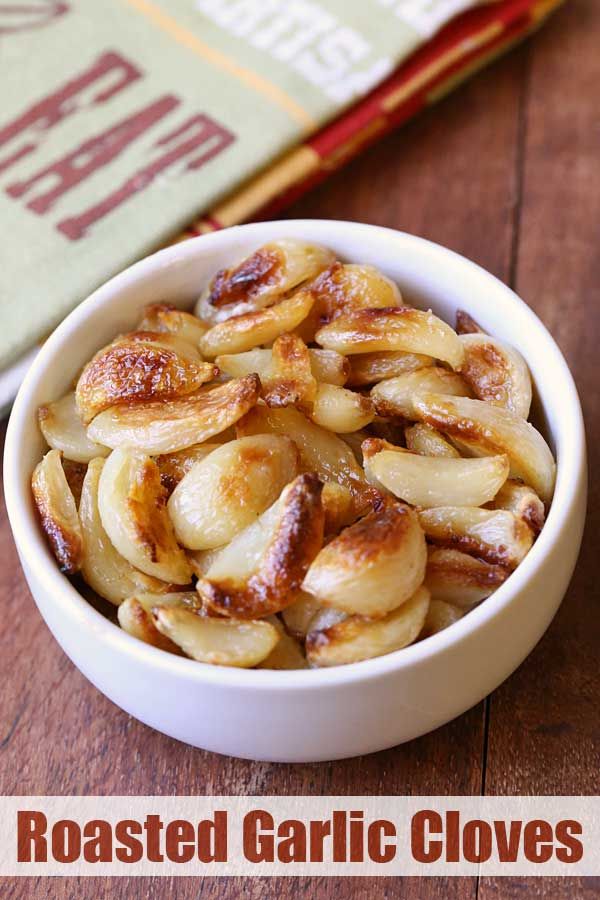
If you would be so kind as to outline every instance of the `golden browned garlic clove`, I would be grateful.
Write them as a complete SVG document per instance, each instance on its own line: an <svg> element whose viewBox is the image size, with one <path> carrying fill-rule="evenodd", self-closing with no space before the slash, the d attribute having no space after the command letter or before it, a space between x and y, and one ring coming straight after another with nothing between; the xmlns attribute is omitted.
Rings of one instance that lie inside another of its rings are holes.
<svg viewBox="0 0 600 900"><path fill-rule="evenodd" d="M425 582L425 586L429 589L432 599L442 601L463 608L468 608L490 596L507 578L509 574L507 569L499 565L494 565L457 550L429 546Z"/></svg>
<svg viewBox="0 0 600 900"><path fill-rule="evenodd" d="M211 281L206 290L197 303L196 312L203 320L213 324L273 305L285 294L305 281L313 278L334 261L334 254L327 248L292 239L284 239L264 245L236 265L219 271Z"/></svg>
<svg viewBox="0 0 600 900"><path fill-rule="evenodd" d="M270 343L281 335L294 330L309 313L313 303L313 298L309 293L301 291L271 307L231 318L217 324L207 331L201 340L200 347L203 354L211 359L224 354L235 354L251 350L262 344Z"/></svg>
<svg viewBox="0 0 600 900"><path fill-rule="evenodd" d="M61 451L64 459L85 463L96 457L109 455L110 449L92 441L87 435L85 427L78 413L74 392L70 392L55 402L40 406L38 410L38 422L43 435L50 448Z"/></svg>
<svg viewBox="0 0 600 900"><path fill-rule="evenodd" d="M157 606L184 608L195 608L199 602L198 596L195 592L175 592L158 594L154 593L139 593L124 600L118 607L117 616L121 628L133 637L158 648L177 654L181 652L178 646L156 629L152 614L152 609Z"/></svg>
<svg viewBox="0 0 600 900"><path fill-rule="evenodd" d="M354 433L367 425L375 418L375 410L370 399L358 393L330 384L320 384L316 393L311 414L312 420L318 425L330 431L338 433Z"/></svg>
<svg viewBox="0 0 600 900"><path fill-rule="evenodd" d="M62 571L68 574L73 574L81 568L83 555L83 541L80 523L74 499L63 470L60 451L52 448L43 458L34 470L31 482L33 495L39 519L45 534Z"/></svg>
<svg viewBox="0 0 600 900"><path fill-rule="evenodd" d="M261 434L232 441L218 448L193 466L176 487L168 502L168 511L178 539L184 547L194 550L214 549L227 543L237 534L253 522L276 501L284 487L296 476L298 468L298 450L290 438L269 434Z"/></svg>
<svg viewBox="0 0 600 900"><path fill-rule="evenodd" d="M528 526L508 511L500 510L491 510L468 507L448 506L423 510L419 514L420 523L430 541L438 545L461 550L474 555L491 563L514 569L523 559L533 544L533 535Z"/></svg>
<svg viewBox="0 0 600 900"><path fill-rule="evenodd" d="M470 314L463 310L457 310L456 315L456 327L455 329L458 335L473 334L479 333L486 334L480 326L470 315Z"/></svg>
<svg viewBox="0 0 600 900"><path fill-rule="evenodd" d="M126 560L146 574L164 581L184 585L191 582L192 571L184 552L177 542L166 506L166 492L161 483L159 469L155 462L148 457L130 450L114 450L107 460L100 476L98 495L98 505L103 526L115 548Z"/></svg>
<svg viewBox="0 0 600 900"><path fill-rule="evenodd" d="M429 592L421 586L403 605L377 620L371 620L358 616L351 616L323 630L311 630L307 636L306 643L307 658L311 666L322 667L347 664L377 657L403 648L413 643L421 633L430 603Z"/></svg>
<svg viewBox="0 0 600 900"><path fill-rule="evenodd" d="M79 413L83 422L88 425L96 415L114 405L163 399L174 399L191 394L204 384L214 378L218 371L214 365L203 361L196 350L187 342L170 334L158 334L150 332L134 332L123 336L98 352L84 368L76 386L76 400Z"/></svg>
<svg viewBox="0 0 600 900"><path fill-rule="evenodd" d="M271 353L271 370L267 379L263 383L263 398L269 407L279 407L292 405L309 410L311 409L317 393L317 382L312 372L311 360L308 349L300 337L293 334L280 335L274 342Z"/></svg>
<svg viewBox="0 0 600 900"><path fill-rule="evenodd" d="M162 483L169 496L175 488L192 467L222 445L222 443L211 443L195 444L182 450L157 456L155 460L159 468Z"/></svg>
<svg viewBox="0 0 600 900"><path fill-rule="evenodd" d="M352 492L346 487L334 482L324 482L322 494L322 503L325 515L325 535L337 534L343 528L353 523L357 517L356 504Z"/></svg>
<svg viewBox="0 0 600 900"><path fill-rule="evenodd" d="M532 397L531 379L527 365L521 354L512 347L495 338L480 334L468 334L460 337L466 355L460 371L476 398L501 407L505 407L524 419L528 419Z"/></svg>
<svg viewBox="0 0 600 900"><path fill-rule="evenodd" d="M507 479L509 471L509 460L505 455L475 459L460 459L440 457L423 457L410 451L382 450L369 459L369 470L376 481L397 497L414 506L425 508L445 506L468 506L478 507L492 499Z"/></svg>
<svg viewBox="0 0 600 900"><path fill-rule="evenodd" d="M447 394L457 396L469 396L470 390L461 376L440 367L429 367L382 381L371 390L370 396L379 415L384 416L401 416L409 420L417 417L414 407L414 401L420 394L427 393Z"/></svg>
<svg viewBox="0 0 600 900"><path fill-rule="evenodd" d="M426 547L424 535L415 512L408 507L395 501L389 501L348 527L321 550L309 569L302 588L317 598L322 606L332 606L347 613L372 617L384 615L406 601L423 581L426 563Z"/></svg>
<svg viewBox="0 0 600 900"><path fill-rule="evenodd" d="M353 354L383 351L399 351L422 354L449 363L453 369L460 369L464 356L462 344L453 329L432 313L405 307L380 309L363 309L343 314L317 332L316 341L323 347L345 354Z"/></svg>
<svg viewBox="0 0 600 900"><path fill-rule="evenodd" d="M386 379L395 377L415 371L429 366L433 366L436 361L432 358L424 355L398 351L382 351L372 353L358 354L351 357L350 362L350 375L347 383L353 387L359 387L371 385Z"/></svg>
<svg viewBox="0 0 600 900"><path fill-rule="evenodd" d="M416 413L421 420L445 433L462 448L466 449L471 455L482 456L505 454L509 457L512 477L521 479L532 486L544 502L550 502L554 488L556 467L551 451L541 434L529 423L507 409L494 406L484 401L431 393L418 395L413 402Z"/></svg>
<svg viewBox="0 0 600 900"><path fill-rule="evenodd" d="M254 523L237 535L224 549L217 553L213 562L196 586L200 595L212 609L230 616L247 619L270 615L283 609L297 598L302 582L311 563L323 544L324 514L321 499L322 484L314 472L299 476L285 488L279 500Z"/></svg>
<svg viewBox="0 0 600 900"><path fill-rule="evenodd" d="M139 331L164 332L173 334L191 344L195 347L199 346L200 339L210 326L196 316L168 304L157 303L145 307L143 317L138 326Z"/></svg>
<svg viewBox="0 0 600 900"><path fill-rule="evenodd" d="M221 665L245 668L256 666L269 656L279 640L280 635L273 625L265 621L237 621L233 619L214 618L203 616L184 608L157 605L153 611L153 621L158 631L183 650L186 655L197 661L214 665Z"/></svg>
<svg viewBox="0 0 600 900"><path fill-rule="evenodd" d="M520 481L508 479L489 505L491 508L508 510L528 525L536 536L540 533L545 521L545 512L544 505L533 489Z"/></svg>
<svg viewBox="0 0 600 900"><path fill-rule="evenodd" d="M249 375L179 400L167 402L153 402L114 407L105 411L95 418L88 428L88 436L110 447L132 447L143 453L157 455L175 452L220 435L243 416L259 400L260 382L256 375Z"/></svg>
<svg viewBox="0 0 600 900"><path fill-rule="evenodd" d="M84 579L95 592L117 606L129 596L140 593L163 593L169 590L169 585L158 579L148 576L131 565L114 547L102 524L98 504L98 487L105 460L99 457L89 463L83 484L79 509L79 514L83 537L84 552L81 570Z"/></svg>

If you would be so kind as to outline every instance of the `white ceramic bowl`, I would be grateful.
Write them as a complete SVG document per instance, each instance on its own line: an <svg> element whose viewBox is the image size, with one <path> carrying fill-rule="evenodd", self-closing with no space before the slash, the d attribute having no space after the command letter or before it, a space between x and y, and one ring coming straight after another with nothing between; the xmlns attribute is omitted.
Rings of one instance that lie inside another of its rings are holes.
<svg viewBox="0 0 600 900"><path fill-rule="evenodd" d="M189 744L230 755L272 761L316 761L347 757L383 749L422 735L456 717L490 693L523 661L549 625L567 588L579 549L585 512L586 480L584 427L576 389L564 358L541 322L509 288L474 264L448 250L418 238L379 227L337 221L283 221L232 228L168 248L136 264L101 287L63 322L43 347L18 394L9 424L5 455L5 491L9 516L22 565L37 606L60 645L83 674L112 701L146 724ZM37 405L62 395L83 363L116 333L132 329L144 304L167 300L189 307L210 275L270 239L293 236L328 245L343 259L376 265L398 283L408 297L453 324L456 308L465 308L487 331L515 345L528 361L536 387L538 417L559 459L555 497L543 532L519 568L494 595L449 629L409 648L365 662L323 670L293 671L241 670L210 666L173 656L135 640L96 612L59 571L36 521L30 493L30 475L44 447L35 422Z"/></svg>

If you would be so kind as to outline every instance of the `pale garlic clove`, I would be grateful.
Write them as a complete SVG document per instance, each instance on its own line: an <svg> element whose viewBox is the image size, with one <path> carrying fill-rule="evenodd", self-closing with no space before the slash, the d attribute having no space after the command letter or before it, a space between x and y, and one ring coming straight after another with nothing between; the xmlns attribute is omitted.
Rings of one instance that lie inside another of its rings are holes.
<svg viewBox="0 0 600 900"><path fill-rule="evenodd" d="M213 326L201 339L200 350L209 359L226 354L237 354L271 342L281 335L294 330L308 314L313 304L313 298L309 293L301 291L281 301L274 306L230 318Z"/></svg>
<svg viewBox="0 0 600 900"><path fill-rule="evenodd" d="M259 376L263 385L267 385L273 375L273 350L260 348L240 353L232 354L224 354L216 357L215 362L220 371L231 377L240 377L254 373ZM309 348L308 351L312 376L318 381L343 386L348 378L350 366L345 357L333 351Z"/></svg>
<svg viewBox="0 0 600 900"><path fill-rule="evenodd" d="M321 502L322 484L313 472L299 476L285 488L279 500L254 523L240 533L223 549L219 552L203 578L199 579L196 586L199 594L211 609L230 616L248 619L270 615L283 609L297 598L303 580L309 567L323 543L324 514Z"/></svg>
<svg viewBox="0 0 600 900"><path fill-rule="evenodd" d="M273 305L285 294L302 283L313 278L334 261L334 254L326 248L293 239L284 239L266 244L234 266L218 271L196 305L196 314L207 322L214 324Z"/></svg>
<svg viewBox="0 0 600 900"><path fill-rule="evenodd" d="M279 640L269 655L259 664L259 668L278 670L295 670L308 668L308 663L302 647L298 640L286 631L277 616L269 616L268 621L277 631L279 635Z"/></svg>
<svg viewBox="0 0 600 900"><path fill-rule="evenodd" d="M469 608L490 596L509 577L509 571L502 566L488 563L458 550L429 546L426 574L424 585L429 589L432 600L441 601L463 608Z"/></svg>
<svg viewBox="0 0 600 900"><path fill-rule="evenodd" d="M459 459L440 457L426 457L406 451L383 450L369 459L369 469L376 480L395 496L414 506L424 508L448 506L478 507L491 500L507 479L509 471L509 460L505 455L475 459Z"/></svg>
<svg viewBox="0 0 600 900"><path fill-rule="evenodd" d="M331 606L350 614L372 617L384 615L406 601L424 580L427 553L424 535L416 513L408 507L395 501L389 501L347 528L322 549L312 564L304 580L303 589L317 598L322 606Z"/></svg>
<svg viewBox="0 0 600 900"><path fill-rule="evenodd" d="M405 307L388 309L365 309L343 314L317 332L316 341L323 347L345 354L352 354L383 351L401 351L426 355L446 362L454 369L459 369L463 362L464 354L460 340L452 328L432 313Z"/></svg>
<svg viewBox="0 0 600 900"><path fill-rule="evenodd" d="M310 416L316 424L332 432L343 434L356 432L372 422L375 416L375 410L370 399L358 393L330 384L319 384Z"/></svg>
<svg viewBox="0 0 600 900"><path fill-rule="evenodd" d="M296 600L281 612L281 616L288 632L300 640L303 640L310 629L310 625L313 619L320 608L320 603L315 597L301 590Z"/></svg>
<svg viewBox="0 0 600 900"><path fill-rule="evenodd" d="M209 664L248 668L256 666L269 656L279 640L280 635L273 625L265 621L241 621L203 616L184 608L157 605L153 611L153 621L158 631L183 650L186 655L197 661Z"/></svg>
<svg viewBox="0 0 600 900"><path fill-rule="evenodd" d="M421 423L417 423L405 429L406 448L423 456L432 457L460 458L460 453L444 437L439 431L428 425Z"/></svg>
<svg viewBox="0 0 600 900"><path fill-rule="evenodd" d="M81 568L83 556L83 541L81 527L74 498L62 467L60 450L52 449L40 461L33 472L31 483L34 500L41 525L60 568L65 574L73 574Z"/></svg>
<svg viewBox="0 0 600 900"><path fill-rule="evenodd" d="M38 407L38 420L41 431L49 447L60 451L65 459L77 462L86 463L94 458L108 455L110 449L91 440L88 436L84 425L78 413L74 392L70 392L58 400Z"/></svg>
<svg viewBox="0 0 600 900"><path fill-rule="evenodd" d="M417 418L414 405L416 398L425 393L432 393L457 396L469 396L470 390L466 383L460 375L439 367L428 367L380 382L371 391L370 396L379 416L401 416L409 420Z"/></svg>
<svg viewBox="0 0 600 900"><path fill-rule="evenodd" d="M169 585L158 579L148 576L131 565L114 547L102 524L98 503L98 491L100 478L105 462L101 457L89 462L83 485L79 509L79 515L82 529L84 550L81 571L86 583L99 595L117 606L130 596L140 593L163 593L169 591Z"/></svg>
<svg viewBox="0 0 600 900"><path fill-rule="evenodd" d="M177 542L166 506L166 492L161 483L159 469L155 462L148 457L130 450L115 450L108 458L100 476L98 495L98 505L103 526L116 550L132 565L148 575L175 584L187 584L191 581L192 571L184 552Z"/></svg>
<svg viewBox="0 0 600 900"><path fill-rule="evenodd" d="M317 425L296 409L289 407L273 410L266 407L256 406L238 422L237 429L239 437L251 434L271 433L289 436L297 446L300 454L301 467L304 471L315 472L323 482L332 481L348 488L353 494L358 508L364 510L378 497L366 481L364 473L358 464L350 447L338 436Z"/></svg>
<svg viewBox="0 0 600 900"><path fill-rule="evenodd" d="M462 550L493 564L505 566L510 569L516 568L526 555L533 544L533 535L528 526L508 511L481 509L473 507L448 506L419 511L419 521L429 540L437 545Z"/></svg>
<svg viewBox="0 0 600 900"><path fill-rule="evenodd" d="M83 369L76 386L76 401L79 414L84 424L89 424L96 415L116 404L130 404L184 397L198 390L201 386L215 377L218 371L214 365L203 361L196 350L188 343L170 334L157 334L150 332L133 332L119 338L98 352Z"/></svg>
<svg viewBox="0 0 600 900"><path fill-rule="evenodd" d="M298 468L298 450L291 439L281 436L263 434L234 440L218 448L193 466L176 487L168 502L168 511L178 539L184 547L194 550L214 549L227 543L237 534L253 522L276 501L284 487L296 476Z"/></svg>
<svg viewBox="0 0 600 900"><path fill-rule="evenodd" d="M461 619L465 615L465 610L444 601L431 599L429 607L422 630L419 636L420 639L424 639L440 632Z"/></svg>
<svg viewBox="0 0 600 900"><path fill-rule="evenodd" d="M98 415L88 427L88 436L112 448L132 447L141 452L150 455L172 453L221 435L258 402L260 390L260 381L256 375L249 375L244 378L236 379L186 398L165 403L155 402L113 407Z"/></svg>
<svg viewBox="0 0 600 900"><path fill-rule="evenodd" d="M531 378L526 362L517 350L501 341L483 334L468 334L459 337L466 355L460 372L476 398L498 406L506 408L524 419L528 418L531 406L532 394Z"/></svg>
<svg viewBox="0 0 600 900"><path fill-rule="evenodd" d="M307 636L306 643L307 658L311 666L322 667L347 664L377 657L399 650L411 644L417 639L423 628L430 602L429 592L421 586L404 604L381 619L370 620L357 616L351 616L323 630L311 630Z"/></svg>
<svg viewBox="0 0 600 900"><path fill-rule="evenodd" d="M556 474L556 466L550 449L541 434L528 422L506 409L494 406L484 401L431 393L418 395L414 400L413 404L419 419L448 435L454 442L474 456L507 455L510 461L511 476L530 484L544 502L549 502L553 493Z"/></svg>

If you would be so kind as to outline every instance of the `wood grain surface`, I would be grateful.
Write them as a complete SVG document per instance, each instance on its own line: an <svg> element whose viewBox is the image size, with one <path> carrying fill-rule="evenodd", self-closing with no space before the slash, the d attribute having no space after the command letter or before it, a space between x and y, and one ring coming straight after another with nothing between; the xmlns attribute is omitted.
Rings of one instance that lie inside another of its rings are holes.
<svg viewBox="0 0 600 900"><path fill-rule="evenodd" d="M339 763L290 766L239 761L192 749L142 726L100 695L66 659L37 613L21 573L3 507L0 518L3 627L0 632L0 793L5 794L497 794L597 794L600 768L600 708L598 685L600 633L597 536L600 528L598 480L592 480L589 519L580 563L559 615L534 652L513 676L485 702L435 733L389 751ZM290 216L350 219L387 225L428 237L463 253L514 286L553 332L574 372L586 413L592 474L600 469L600 399L597 355L600 336L599 171L600 4L595 0L572 0L537 36L404 129L386 139L288 211ZM292 898L302 894L319 899L402 897L423 900L596 897L600 892L599 880L497 879L298 879L130 879L5 879L0 892L6 898L207 898Z"/></svg>

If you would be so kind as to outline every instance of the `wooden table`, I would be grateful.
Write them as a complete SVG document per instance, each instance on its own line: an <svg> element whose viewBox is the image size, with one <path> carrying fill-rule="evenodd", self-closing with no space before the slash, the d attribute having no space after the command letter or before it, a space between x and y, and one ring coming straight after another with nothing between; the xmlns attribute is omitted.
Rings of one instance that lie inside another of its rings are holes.
<svg viewBox="0 0 600 900"><path fill-rule="evenodd" d="M560 612L543 640L519 670L489 699L444 728L404 746L364 758L326 764L280 765L244 762L202 752L173 741L138 723L101 696L65 658L37 613L20 570L3 510L0 565L3 581L0 701L0 791L5 794L547 794L597 794L600 768L600 704L598 688L598 652L600 644L598 533L600 529L600 490L592 485L589 524L579 566ZM600 396L598 385L600 322L600 115L597 110L600 79L600 4L595 0L575 0L562 9L540 34L413 123L371 150L293 208L289 216L351 219L391 226L431 238L470 257L514 287L544 321L567 356L580 390L586 415L593 473L600 469ZM428 898L597 897L600 882L482 879L433 880L308 879L300 886L306 896L324 898L393 897ZM102 885L95 879L13 881L1 892L5 897L118 898L164 897L245 898L297 896L296 880L191 880L116 879Z"/></svg>

